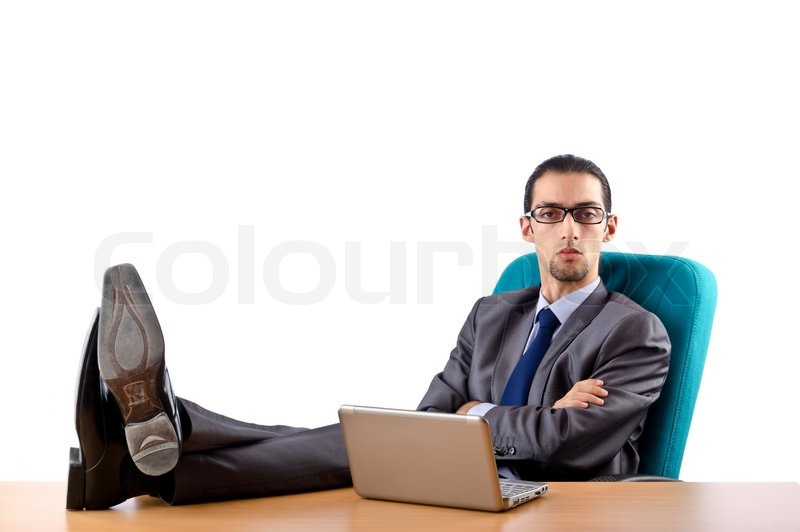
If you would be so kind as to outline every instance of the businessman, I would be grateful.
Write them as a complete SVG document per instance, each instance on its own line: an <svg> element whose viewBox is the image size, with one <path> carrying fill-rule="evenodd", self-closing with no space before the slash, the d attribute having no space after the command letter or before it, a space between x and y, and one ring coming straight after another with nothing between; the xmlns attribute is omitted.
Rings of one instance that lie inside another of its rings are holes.
<svg viewBox="0 0 800 532"><path fill-rule="evenodd" d="M523 238L536 246L542 286L481 298L473 307L442 372L435 376L418 409L482 415L489 423L501 475L536 480L587 479L600 474L634 473L638 465L637 443L649 408L658 397L668 369L670 346L666 331L657 318L622 295L606 291L599 276L601 244L614 238L618 220L611 210L611 191L605 175L593 162L571 155L559 155L541 163L527 181L520 225ZM117 265L105 272L102 301L84 345L76 403L76 425L81 449L71 449L67 499L68 509L103 509L140 494L155 495L172 504L262 496L339 487L351 484L347 458L338 424L315 429L248 424L209 411L192 402L174 396L165 364L162 331L140 277L131 265Z"/></svg>

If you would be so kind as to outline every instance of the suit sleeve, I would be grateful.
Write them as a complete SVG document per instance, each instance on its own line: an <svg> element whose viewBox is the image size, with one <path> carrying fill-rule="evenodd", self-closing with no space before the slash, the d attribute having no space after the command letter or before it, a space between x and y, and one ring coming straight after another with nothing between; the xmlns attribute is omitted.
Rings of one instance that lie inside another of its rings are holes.
<svg viewBox="0 0 800 532"><path fill-rule="evenodd" d="M510 459L533 461L539 467L576 470L594 468L611 460L634 434L641 430L641 425L651 404L657 399L667 374L670 346L666 331L656 316L646 312L632 312L619 319L599 343L593 365L582 375L574 375L571 380L593 378L602 379L608 392L604 405L581 408L553 409L552 404L532 405L517 407L497 406L484 415L490 423L493 441L514 446L516 454Z"/></svg>
<svg viewBox="0 0 800 532"><path fill-rule="evenodd" d="M433 378L428 390L418 406L418 410L446 412L453 412L469 401L468 384L474 346L475 330L475 318L482 300L481 298L475 304L460 332L457 341L456 346L452 351L443 371Z"/></svg>

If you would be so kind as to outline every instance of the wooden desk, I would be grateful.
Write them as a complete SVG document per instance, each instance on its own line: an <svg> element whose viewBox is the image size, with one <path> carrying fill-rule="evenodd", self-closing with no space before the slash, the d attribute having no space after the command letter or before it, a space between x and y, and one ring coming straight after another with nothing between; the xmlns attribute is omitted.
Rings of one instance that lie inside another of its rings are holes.
<svg viewBox="0 0 800 532"><path fill-rule="evenodd" d="M712 531L757 530L800 531L800 483L552 483L550 491L540 499L503 513L493 513L366 500L359 498L351 488L288 496L174 507L169 507L157 499L145 497L130 500L108 511L64 511L65 487L63 483L18 483L0 482L0 531L149 531L162 530L177 531L314 530L378 530L388 528L398 530L471 530L494 531L519 529L613 531L636 530L707 530Z"/></svg>

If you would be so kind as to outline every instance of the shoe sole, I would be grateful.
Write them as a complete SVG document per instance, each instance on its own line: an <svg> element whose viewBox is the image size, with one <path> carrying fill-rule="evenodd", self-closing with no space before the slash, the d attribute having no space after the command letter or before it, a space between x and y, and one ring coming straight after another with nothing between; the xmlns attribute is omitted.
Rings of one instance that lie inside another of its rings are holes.
<svg viewBox="0 0 800 532"><path fill-rule="evenodd" d="M100 312L98 359L100 374L116 401L123 418L128 449L137 468L147 475L156 476L169 472L177 463L180 453L179 439L165 411L159 392L164 386L164 343L160 325L139 275L131 264L112 266L105 273L103 287L103 299Z"/></svg>

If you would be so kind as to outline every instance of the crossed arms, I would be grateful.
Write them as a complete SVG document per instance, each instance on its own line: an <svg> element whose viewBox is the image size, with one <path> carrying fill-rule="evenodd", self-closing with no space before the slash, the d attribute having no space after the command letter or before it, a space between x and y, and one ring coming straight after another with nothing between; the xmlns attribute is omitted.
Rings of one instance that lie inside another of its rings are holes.
<svg viewBox="0 0 800 532"><path fill-rule="evenodd" d="M657 399L666 376L669 359L669 340L659 319L618 294L609 294L602 290L605 300L577 318L576 330L558 333L572 335L566 345L549 364L543 363L533 382L529 404L520 407L496 406L486 413L495 446L514 447L514 455L504 459L527 461L539 469L563 471L593 470L610 462L623 452L633 457L624 457L623 462L638 461L635 448L648 408ZM495 379L508 331L508 306L494 300L483 309L481 300L476 304L462 329L457 343L443 371L434 378L418 409L465 413L474 404L491 401L502 388Z"/></svg>

